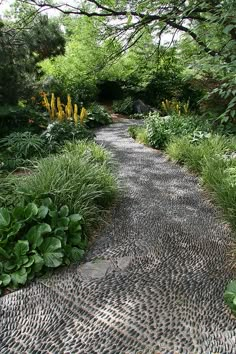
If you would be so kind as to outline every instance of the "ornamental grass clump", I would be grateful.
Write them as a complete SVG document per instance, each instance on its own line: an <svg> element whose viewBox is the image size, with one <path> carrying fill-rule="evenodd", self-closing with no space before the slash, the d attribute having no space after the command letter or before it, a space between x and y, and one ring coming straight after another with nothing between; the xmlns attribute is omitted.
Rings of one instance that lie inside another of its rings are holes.
<svg viewBox="0 0 236 354"><path fill-rule="evenodd" d="M33 200L37 200L44 196L50 196L57 207L60 207L66 204L71 212L82 215L85 225L86 231L95 223L97 224L102 215L102 213L113 201L117 193L117 182L111 172L109 157L104 151L103 148L93 143L79 143L77 144L68 145L60 155L53 155L39 161L30 175L17 178L15 182L18 192L23 193L24 197Z"/></svg>

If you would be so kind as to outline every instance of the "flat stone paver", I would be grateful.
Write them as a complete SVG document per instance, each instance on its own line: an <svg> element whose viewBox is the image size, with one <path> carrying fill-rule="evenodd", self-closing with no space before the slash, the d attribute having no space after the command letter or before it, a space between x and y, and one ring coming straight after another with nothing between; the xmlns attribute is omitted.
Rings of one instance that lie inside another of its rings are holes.
<svg viewBox="0 0 236 354"><path fill-rule="evenodd" d="M217 213L204 196L195 177L170 162L159 152L135 143L127 134L127 129L131 123L125 121L97 131L97 141L113 152L122 190L122 196L112 211L111 222L101 232L88 254L85 264L73 266L57 273L49 279L41 279L24 289L0 298L0 353L91 354L159 354L183 353L188 354L236 354L236 321L230 314L224 304L223 297L224 288L229 280L235 277L228 264L228 255L232 240L229 228L220 221Z"/></svg>

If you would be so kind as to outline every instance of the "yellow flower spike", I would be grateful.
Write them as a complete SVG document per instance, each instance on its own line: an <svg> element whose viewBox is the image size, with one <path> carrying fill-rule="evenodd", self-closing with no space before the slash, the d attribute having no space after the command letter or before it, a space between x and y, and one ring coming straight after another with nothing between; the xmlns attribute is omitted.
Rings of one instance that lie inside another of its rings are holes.
<svg viewBox="0 0 236 354"><path fill-rule="evenodd" d="M55 109L55 97L54 93L52 93L51 98L51 119L54 119L55 117L56 110Z"/></svg>
<svg viewBox="0 0 236 354"><path fill-rule="evenodd" d="M71 118L73 115L72 111L73 111L71 99L71 97L68 93L67 98L67 118Z"/></svg>
<svg viewBox="0 0 236 354"><path fill-rule="evenodd" d="M85 119L86 119L87 115L87 112L85 108L83 106L80 114L80 120L81 124L83 124Z"/></svg>
<svg viewBox="0 0 236 354"><path fill-rule="evenodd" d="M51 112L50 105L48 101L46 93L43 93L43 101L44 105L48 111L48 112L51 117Z"/></svg>
<svg viewBox="0 0 236 354"><path fill-rule="evenodd" d="M76 127L78 124L78 117L79 119L78 114L78 108L77 104L74 104L74 114L73 118L74 116L74 120Z"/></svg>

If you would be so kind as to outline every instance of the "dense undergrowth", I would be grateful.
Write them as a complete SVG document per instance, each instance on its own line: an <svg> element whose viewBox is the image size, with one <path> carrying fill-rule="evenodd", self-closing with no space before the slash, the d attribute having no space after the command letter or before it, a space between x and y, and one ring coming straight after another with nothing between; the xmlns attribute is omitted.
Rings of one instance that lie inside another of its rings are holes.
<svg viewBox="0 0 236 354"><path fill-rule="evenodd" d="M39 110L33 117L22 120L22 115L16 115L16 125L5 127L6 134L0 141L0 157L1 161L0 172L0 291L16 289L52 269L81 260L89 243L89 238L93 229L103 222L104 215L114 200L117 194L117 182L112 172L112 161L109 153L93 141L94 134L89 128L111 123L111 116L100 106L95 104L87 110L83 109L79 116L76 111L72 117L61 117L64 113L59 102L58 117L53 119ZM49 111L51 117L53 104L51 103ZM33 131L30 124L34 124Z"/></svg>

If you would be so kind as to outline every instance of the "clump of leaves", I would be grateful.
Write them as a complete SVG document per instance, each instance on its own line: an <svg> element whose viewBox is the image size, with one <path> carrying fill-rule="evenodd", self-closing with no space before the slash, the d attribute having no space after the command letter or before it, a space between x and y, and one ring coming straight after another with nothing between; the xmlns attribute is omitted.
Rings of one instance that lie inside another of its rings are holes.
<svg viewBox="0 0 236 354"><path fill-rule="evenodd" d="M60 146L64 145L66 141L81 140L87 139L91 139L93 138L93 134L81 124L75 125L73 121L66 121L62 122L54 122L48 125L47 129L42 135L42 137L45 141L48 149L52 152L53 152L57 151Z"/></svg>
<svg viewBox="0 0 236 354"><path fill-rule="evenodd" d="M0 140L0 146L6 149L8 154L11 155L15 156L15 158L20 159L27 159L32 157L33 156L42 154L43 152L44 140L38 135L27 131L22 133L20 132L11 133L11 134L5 137Z"/></svg>
<svg viewBox="0 0 236 354"><path fill-rule="evenodd" d="M96 104L94 104L89 107L88 112L86 123L86 126L90 128L94 128L100 126L107 125L112 123L112 119L110 114L107 112L105 108L100 105Z"/></svg>
<svg viewBox="0 0 236 354"><path fill-rule="evenodd" d="M224 294L224 298L225 302L233 313L235 316L236 314L236 280L234 280L230 282L227 287Z"/></svg>
<svg viewBox="0 0 236 354"><path fill-rule="evenodd" d="M123 100L117 100L113 102L113 106L112 107L114 112L116 113L129 115L133 113L133 99L132 97L128 97Z"/></svg>
<svg viewBox="0 0 236 354"><path fill-rule="evenodd" d="M45 273L48 268L55 268L63 265L67 265L82 258L87 243L83 233L83 220L81 214L74 214L70 215L69 208L65 205L59 209L55 206L50 198L44 198L38 206L34 203L28 203L27 205L17 206L13 209L4 208L0 208L0 288L9 287L15 289L36 277Z"/></svg>

